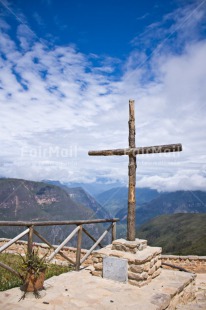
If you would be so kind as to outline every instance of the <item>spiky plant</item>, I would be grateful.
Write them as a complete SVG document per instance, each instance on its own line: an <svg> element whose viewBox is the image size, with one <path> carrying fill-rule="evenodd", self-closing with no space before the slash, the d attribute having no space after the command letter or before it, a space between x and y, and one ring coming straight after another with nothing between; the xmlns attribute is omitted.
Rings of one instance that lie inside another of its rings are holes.
<svg viewBox="0 0 206 310"><path fill-rule="evenodd" d="M31 254L27 252L24 256L23 256L19 254L22 260L22 264L21 266L22 272L22 276L24 280L24 285L23 283L22 289L24 292L23 296L20 299L20 300L25 298L27 290L29 283L28 276L32 275L33 277L33 282L32 280L34 290L34 294L36 298L40 297L39 293L35 286L35 284L41 272L44 272L48 266L48 264L46 261L46 257L48 253L41 257L39 255L38 250L32 250Z"/></svg>

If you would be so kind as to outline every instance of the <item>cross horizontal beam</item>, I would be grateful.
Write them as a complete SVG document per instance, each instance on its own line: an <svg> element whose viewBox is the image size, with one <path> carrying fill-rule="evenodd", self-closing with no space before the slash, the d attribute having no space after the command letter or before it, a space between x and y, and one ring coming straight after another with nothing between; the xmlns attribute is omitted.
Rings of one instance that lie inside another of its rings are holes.
<svg viewBox="0 0 206 310"><path fill-rule="evenodd" d="M129 148L122 149L104 150L94 151L90 151L89 150L88 155L93 156L103 156L122 155L134 155L132 156L144 154L159 153L178 152L182 151L182 144L170 144L168 145L151 146L147 147Z"/></svg>

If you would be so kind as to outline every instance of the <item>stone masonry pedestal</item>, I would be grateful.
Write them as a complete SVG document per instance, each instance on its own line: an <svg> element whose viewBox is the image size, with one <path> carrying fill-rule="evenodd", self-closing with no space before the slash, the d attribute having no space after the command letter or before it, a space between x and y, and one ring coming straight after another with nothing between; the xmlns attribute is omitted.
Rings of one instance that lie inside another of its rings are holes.
<svg viewBox="0 0 206 310"><path fill-rule="evenodd" d="M91 272L95 276L106 277L104 267L105 269L105 263L108 257L119 258L119 262L124 261L126 264L126 279L127 280L123 281L136 286L141 287L149 283L154 278L158 276L161 272L161 253L162 249L159 247L153 247L147 246L147 240L135 239L135 241L129 241L122 239L116 239L112 244L94 252L93 253L93 261L94 271ZM118 270L118 264L119 266L118 260L114 260L113 264L117 264L112 266L112 262L110 268L113 268L117 274L117 276L112 279L118 281L118 271L121 272L121 269Z"/></svg>

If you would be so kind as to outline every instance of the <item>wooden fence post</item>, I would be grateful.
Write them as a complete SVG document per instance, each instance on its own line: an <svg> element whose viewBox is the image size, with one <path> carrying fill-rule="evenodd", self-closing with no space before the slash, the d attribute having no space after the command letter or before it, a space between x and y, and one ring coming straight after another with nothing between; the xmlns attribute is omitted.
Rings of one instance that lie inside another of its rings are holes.
<svg viewBox="0 0 206 310"><path fill-rule="evenodd" d="M77 246L76 259L76 271L79 271L80 267L81 251L82 235L82 225L79 226L80 228L78 232Z"/></svg>
<svg viewBox="0 0 206 310"><path fill-rule="evenodd" d="M115 239L116 241L116 222L113 222L112 229L112 243Z"/></svg>
<svg viewBox="0 0 206 310"><path fill-rule="evenodd" d="M29 256L31 253L32 255L33 240L33 226L29 226L31 227L27 227L29 228L28 237L28 244L27 248Z"/></svg>

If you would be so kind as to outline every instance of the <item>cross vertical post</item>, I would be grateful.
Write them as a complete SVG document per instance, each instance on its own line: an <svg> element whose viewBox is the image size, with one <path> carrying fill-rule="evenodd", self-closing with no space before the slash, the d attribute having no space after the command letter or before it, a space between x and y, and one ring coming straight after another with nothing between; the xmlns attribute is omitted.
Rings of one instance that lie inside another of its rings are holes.
<svg viewBox="0 0 206 310"><path fill-rule="evenodd" d="M136 155L132 152L129 156L128 174L129 178L128 199L128 206L127 227L127 240L132 241L136 240L135 239L135 217L136 197L136 193L135 189L136 185ZM129 123L128 121L129 129L129 148L135 148L135 117L134 100L129 100Z"/></svg>
<svg viewBox="0 0 206 310"><path fill-rule="evenodd" d="M128 205L127 228L127 241L135 241L135 220L136 198L136 155L147 154L152 154L174 152L178 152L182 151L182 147L181 143L177 144L162 145L143 147L135 147L135 115L134 100L129 100L129 123L128 121L129 129L129 148L119 149L112 149L95 151L95 150L87 152L89 156L120 156L125 155L129 156L128 177L129 175L128 198Z"/></svg>

